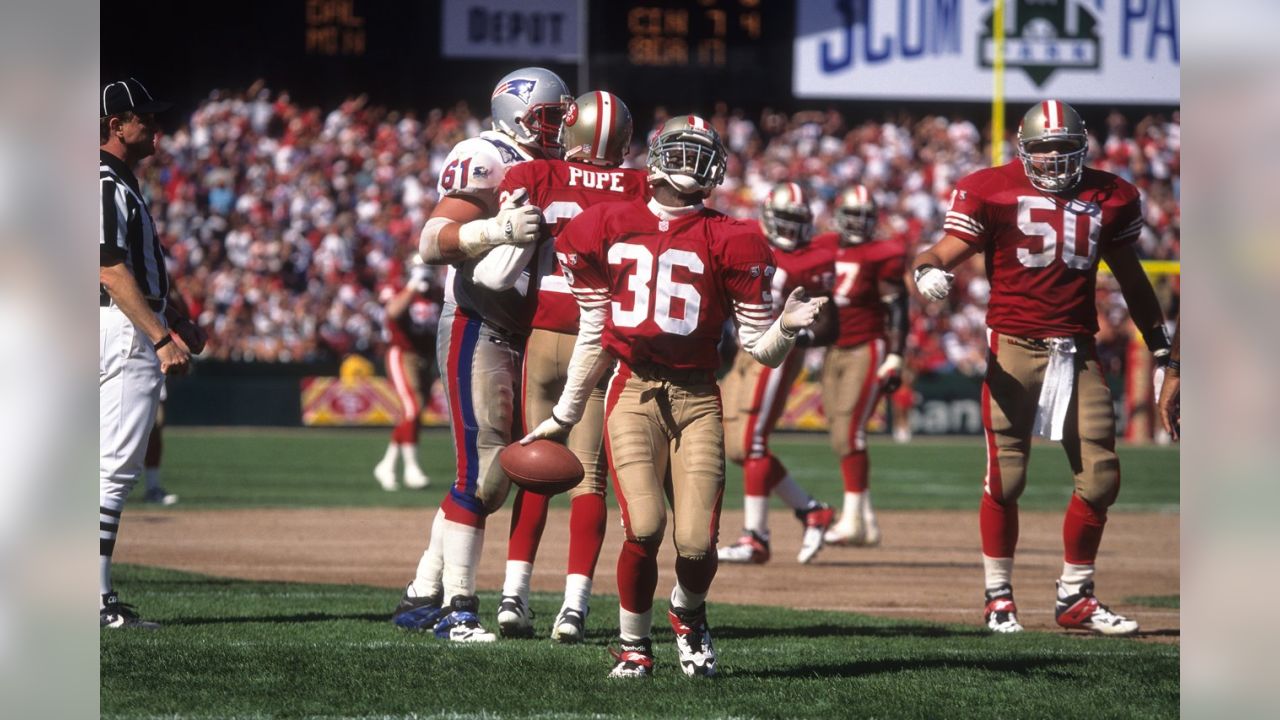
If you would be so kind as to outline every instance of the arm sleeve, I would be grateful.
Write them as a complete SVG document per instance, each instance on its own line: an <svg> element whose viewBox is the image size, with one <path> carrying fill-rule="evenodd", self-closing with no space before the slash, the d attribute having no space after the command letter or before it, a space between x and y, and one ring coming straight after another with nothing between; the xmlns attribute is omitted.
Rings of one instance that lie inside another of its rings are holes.
<svg viewBox="0 0 1280 720"><path fill-rule="evenodd" d="M600 254L591 239L603 237L593 214L580 216L569 223L556 240L557 258L580 310L579 331L568 367L565 387L553 410L556 419L575 425L581 418L591 392L602 376L613 365L613 358L602 350L602 335L607 316L610 298L607 279L598 262Z"/></svg>
<svg viewBox="0 0 1280 720"><path fill-rule="evenodd" d="M500 245L489 251L472 268L472 279L478 284L491 290L500 291L514 287L535 254L539 243L530 243L522 245Z"/></svg>
<svg viewBox="0 0 1280 720"><path fill-rule="evenodd" d="M944 231L971 245L983 245L987 234L985 204L969 183L962 179L953 192L951 203L944 220Z"/></svg>
<svg viewBox="0 0 1280 720"><path fill-rule="evenodd" d="M778 367L795 344L796 334L783 331L780 317L774 318L772 285L776 270L772 255L761 236L739 240L729 245L742 247L747 252L735 252L722 270L724 286L728 295L736 324L739 345L757 361L770 367Z"/></svg>

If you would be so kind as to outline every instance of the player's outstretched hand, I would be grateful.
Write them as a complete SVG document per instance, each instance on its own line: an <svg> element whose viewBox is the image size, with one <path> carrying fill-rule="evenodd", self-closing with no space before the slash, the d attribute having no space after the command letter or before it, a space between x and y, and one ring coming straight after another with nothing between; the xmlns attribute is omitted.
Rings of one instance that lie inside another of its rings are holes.
<svg viewBox="0 0 1280 720"><path fill-rule="evenodd" d="M820 310L827 301L827 297L808 298L803 287L797 287L787 298L781 314L781 328L789 333L796 333L800 330L812 326L816 320Z"/></svg>
<svg viewBox="0 0 1280 720"><path fill-rule="evenodd" d="M954 281L954 275L939 268L931 266L923 266L917 269L915 276L916 285L922 296L931 301L938 301L944 299L949 293Z"/></svg>
<svg viewBox="0 0 1280 720"><path fill-rule="evenodd" d="M535 440L545 438L555 440L561 440L571 430L572 426L562 423L553 416L546 419L541 422L528 434L520 440L520 445L527 445Z"/></svg>

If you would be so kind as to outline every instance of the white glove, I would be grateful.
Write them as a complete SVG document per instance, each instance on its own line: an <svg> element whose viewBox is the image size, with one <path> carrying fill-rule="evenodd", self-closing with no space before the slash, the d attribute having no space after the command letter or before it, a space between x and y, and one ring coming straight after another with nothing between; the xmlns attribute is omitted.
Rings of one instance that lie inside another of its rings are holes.
<svg viewBox="0 0 1280 720"><path fill-rule="evenodd" d="M916 270L915 278L917 287L922 295L929 300L940 301L948 295L954 281L954 275L933 266L923 266Z"/></svg>
<svg viewBox="0 0 1280 720"><path fill-rule="evenodd" d="M803 287L796 287L785 301L780 318L780 325L785 334L793 337L802 329L812 326L824 304L828 301L828 297L808 298Z"/></svg>
<svg viewBox="0 0 1280 720"><path fill-rule="evenodd" d="M510 195L493 218L473 220L459 227L459 249L469 257L478 257L497 245L510 244L525 244L535 241L539 236L543 218L540 208L527 204L528 191L521 187Z"/></svg>
<svg viewBox="0 0 1280 720"><path fill-rule="evenodd" d="M890 393L898 389L901 385L901 370L903 366L903 359L901 355L894 353L889 353L876 370L877 381L881 386L882 393Z"/></svg>
<svg viewBox="0 0 1280 720"><path fill-rule="evenodd" d="M414 266L411 271L408 287L416 293L425 294L430 288L430 283L429 276L431 271L429 267L425 266Z"/></svg>
<svg viewBox="0 0 1280 720"><path fill-rule="evenodd" d="M552 439L556 439L568 433L572 428L573 424L566 424L555 418L554 413L552 416L542 421L528 434L519 441L521 445L527 445L535 440L547 438Z"/></svg>

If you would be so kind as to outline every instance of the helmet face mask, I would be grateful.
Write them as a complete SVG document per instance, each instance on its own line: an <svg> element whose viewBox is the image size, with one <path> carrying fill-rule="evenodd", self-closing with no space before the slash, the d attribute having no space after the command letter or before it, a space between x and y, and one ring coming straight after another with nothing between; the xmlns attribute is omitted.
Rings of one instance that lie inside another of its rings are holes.
<svg viewBox="0 0 1280 720"><path fill-rule="evenodd" d="M705 196L723 181L727 159L724 147L717 132L702 118L690 115L669 119L662 127L650 146L647 161L650 185L664 180L681 194L701 193Z"/></svg>
<svg viewBox="0 0 1280 720"><path fill-rule="evenodd" d="M762 214L761 224L768 239L773 245L785 251L791 251L808 244L812 237L813 213L800 187L795 183L783 183L774 187L766 198Z"/></svg>
<svg viewBox="0 0 1280 720"><path fill-rule="evenodd" d="M877 209L873 197L865 186L855 185L842 192L838 198L834 212L833 221L843 244L850 245L860 244L873 239L877 220Z"/></svg>
<svg viewBox="0 0 1280 720"><path fill-rule="evenodd" d="M1038 189L1054 193L1070 190L1079 182L1083 174L1088 146L1087 132L1084 121L1071 106L1056 100L1045 100L1028 110L1018 128L1018 154L1030 183Z"/></svg>
<svg viewBox="0 0 1280 720"><path fill-rule="evenodd" d="M491 115L494 129L507 135L516 142L549 157L559 158L562 149L558 138L566 109L572 100L567 86L560 77L546 68L526 67L515 71L502 78L496 86L491 97Z"/></svg>
<svg viewBox="0 0 1280 720"><path fill-rule="evenodd" d="M558 143L563 148L565 160L612 168L622 165L628 152L633 131L632 115L620 98L608 92L594 91L580 96L569 105L559 132Z"/></svg>

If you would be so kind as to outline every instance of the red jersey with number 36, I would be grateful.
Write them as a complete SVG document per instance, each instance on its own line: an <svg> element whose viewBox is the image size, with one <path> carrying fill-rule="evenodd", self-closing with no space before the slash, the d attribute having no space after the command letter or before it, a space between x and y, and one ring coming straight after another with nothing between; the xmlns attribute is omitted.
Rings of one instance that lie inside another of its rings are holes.
<svg viewBox="0 0 1280 720"><path fill-rule="evenodd" d="M881 298L880 282L903 282L906 265L906 247L902 239L872 240L853 245L842 244L838 233L830 232L815 237L811 244L831 248L834 255L835 283L832 295L836 308L838 327L838 334L834 345L843 348L854 347L873 340L885 337L885 311Z"/></svg>
<svg viewBox="0 0 1280 720"><path fill-rule="evenodd" d="M529 192L529 203L541 208L549 230L549 236L540 240L531 264L536 286L532 327L562 333L577 334L579 309L555 257L555 239L575 216L595 204L645 197L648 191L646 171L631 169L603 169L584 164L542 158L519 164L509 169L499 188L500 199L522 187Z"/></svg>
<svg viewBox="0 0 1280 720"><path fill-rule="evenodd" d="M771 298L770 285L775 266L772 253L756 222L737 221L707 207L666 221L656 216L643 199L630 202L598 205L583 212L569 224L556 241L557 255L574 294L585 304L608 300L608 311L602 341L603 349L630 366L652 364L677 369L716 369L720 363L717 347L724 321L733 315L732 302L767 308Z"/></svg>
<svg viewBox="0 0 1280 720"><path fill-rule="evenodd" d="M1036 189L1027 178L1021 162L1017 161L973 173L958 181L944 225L946 231L983 252L991 293L986 325L998 332L1021 337L1040 338L1095 334L1098 330L1095 292L1098 258L1109 249L1136 242L1143 225L1139 193L1133 185L1110 173L1086 167L1078 186L1067 192L1055 194Z"/></svg>

